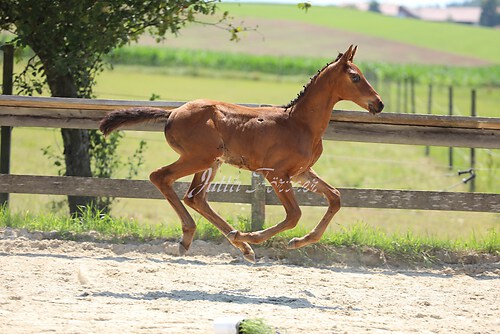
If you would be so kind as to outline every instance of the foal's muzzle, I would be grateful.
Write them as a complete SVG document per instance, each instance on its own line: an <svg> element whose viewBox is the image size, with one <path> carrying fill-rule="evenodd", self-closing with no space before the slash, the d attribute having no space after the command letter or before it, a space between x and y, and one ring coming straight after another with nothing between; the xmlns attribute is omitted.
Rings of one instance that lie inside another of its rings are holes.
<svg viewBox="0 0 500 334"><path fill-rule="evenodd" d="M371 103L368 105L370 114L371 113L374 114L380 113L383 110L384 106L384 102L383 104L382 100L379 99L375 102Z"/></svg>

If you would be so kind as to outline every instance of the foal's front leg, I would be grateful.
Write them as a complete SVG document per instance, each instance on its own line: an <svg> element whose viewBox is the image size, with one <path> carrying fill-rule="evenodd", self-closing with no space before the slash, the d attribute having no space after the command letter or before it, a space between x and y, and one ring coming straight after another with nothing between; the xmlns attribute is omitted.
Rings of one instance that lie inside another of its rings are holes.
<svg viewBox="0 0 500 334"><path fill-rule="evenodd" d="M150 174L150 180L160 191L171 205L181 220L183 236L179 244L179 251L180 255L184 255L190 248L194 235L196 229L196 225L193 219L185 207L179 199L173 188L174 181L180 178L208 168L206 164L200 163L195 159L186 159L181 157L175 162L168 166L160 168Z"/></svg>
<svg viewBox="0 0 500 334"><path fill-rule="evenodd" d="M324 216L317 226L308 234L301 238L294 238L289 242L288 247L290 249L296 249L307 245L319 241L335 214L341 209L340 192L323 180L311 169L309 170L293 178L293 181L299 183L306 189L323 195L328 201L328 209Z"/></svg>
<svg viewBox="0 0 500 334"><path fill-rule="evenodd" d="M284 221L266 229L259 231L246 233L235 230L229 233L227 237L230 241L247 242L253 244L262 243L282 231L294 228L297 224L301 215L301 211L294 194L291 180L288 176L284 176L272 173L265 176L272 186L277 196L280 200L285 209L286 217Z"/></svg>
<svg viewBox="0 0 500 334"><path fill-rule="evenodd" d="M212 209L207 200L207 192L209 184L212 182L219 167L219 163L215 162L211 167L211 168L205 171L196 173L189 189L184 198L184 202L203 216L221 231L225 235L226 235L235 229ZM247 243L235 241L231 243L242 252L245 259L251 263L255 263L255 254L251 247Z"/></svg>

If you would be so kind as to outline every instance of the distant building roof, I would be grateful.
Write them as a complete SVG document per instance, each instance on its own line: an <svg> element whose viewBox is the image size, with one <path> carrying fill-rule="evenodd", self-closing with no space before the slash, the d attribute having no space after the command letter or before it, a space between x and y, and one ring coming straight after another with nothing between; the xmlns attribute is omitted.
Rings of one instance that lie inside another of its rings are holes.
<svg viewBox="0 0 500 334"><path fill-rule="evenodd" d="M481 12L481 7L448 7L446 8L419 8L410 10L418 17L423 20L430 21L437 21L441 22L446 21L450 21L459 23L474 24L479 23Z"/></svg>
<svg viewBox="0 0 500 334"><path fill-rule="evenodd" d="M480 19L481 11L481 7L448 7L444 8L434 7L410 8L404 6L380 3L379 8L381 14L389 16L410 17L428 21L443 22L449 21L454 22L468 24L478 24ZM369 2L364 3L354 3L346 6L364 11L369 11Z"/></svg>
<svg viewBox="0 0 500 334"><path fill-rule="evenodd" d="M398 16L399 14L399 10L400 6L399 5L391 4L386 4L382 3L380 4L379 5L379 9L381 13L381 14L389 16ZM369 9L369 5L371 5L368 2L364 3L355 3L351 5L345 5L363 11L368 11Z"/></svg>

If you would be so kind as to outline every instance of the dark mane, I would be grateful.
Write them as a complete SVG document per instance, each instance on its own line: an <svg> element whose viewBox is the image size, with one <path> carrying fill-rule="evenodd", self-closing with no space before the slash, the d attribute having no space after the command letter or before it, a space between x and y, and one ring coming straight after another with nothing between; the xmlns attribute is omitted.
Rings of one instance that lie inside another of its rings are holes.
<svg viewBox="0 0 500 334"><path fill-rule="evenodd" d="M310 78L309 82L304 86L303 85L303 90L299 92L295 98L287 104L282 106L285 110L289 109L290 108L296 104L300 98L304 96L308 88L316 79L319 75L321 73L330 65L336 62L342 57L343 53L339 53L337 57L334 61L327 63L322 69L318 70L316 74Z"/></svg>

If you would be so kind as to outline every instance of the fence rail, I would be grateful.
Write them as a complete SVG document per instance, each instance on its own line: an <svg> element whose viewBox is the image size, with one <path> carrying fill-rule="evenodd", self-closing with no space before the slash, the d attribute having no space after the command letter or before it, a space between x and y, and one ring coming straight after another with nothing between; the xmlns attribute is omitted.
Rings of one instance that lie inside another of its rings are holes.
<svg viewBox="0 0 500 334"><path fill-rule="evenodd" d="M342 205L348 207L431 210L487 212L500 212L500 195L494 194L450 192L395 190L339 188L342 195ZM133 198L150 199L163 199L162 195L149 181L141 180L107 179L83 177L42 176L26 175L14 175L0 174L0 190L14 193L85 196ZM208 192L208 200L215 202L253 204L257 192L263 194L264 205L281 205L272 188L268 186L259 189L251 185L219 184ZM302 188L294 188L297 199L300 205L313 206L327 206L326 200L321 196L315 193L309 192ZM176 182L174 189L181 198L188 190L190 183L184 182Z"/></svg>
<svg viewBox="0 0 500 334"><path fill-rule="evenodd" d="M500 118L469 117L384 113L375 116L365 112L343 111L334 111L324 139L331 140L421 145L486 148L500 149ZM169 109L180 106L184 102L164 102L97 100L7 96L0 96L0 125L9 126L96 129L99 121L106 113L112 110L136 106L152 106ZM500 212L500 194L494 194L423 191L414 191L341 188L343 206L350 207L434 210L476 211L481 212ZM162 198L161 194L147 181L67 177L0 174L0 192L5 193L53 194L62 195L101 196L139 198ZM260 185L261 180L254 178L251 185L240 185L238 191L214 191L209 193L209 199L218 202L251 203L253 216L263 219L265 205L280 204L270 188ZM300 205L323 206L327 204L321 196L295 188ZM163 131L162 124L134 125L127 130ZM182 196L188 188L188 183L176 183L176 192ZM217 189L231 189L231 185L223 185Z"/></svg>
<svg viewBox="0 0 500 334"><path fill-rule="evenodd" d="M500 148L500 118L448 116L382 113L378 115L372 115L365 112L335 110L332 114L329 126L324 136L325 140L330 140L438 146L486 148ZM173 109L183 104L183 102L129 101L50 98L38 98L14 96L0 96L0 125L10 126L97 129L99 120L108 112L112 110L136 106L153 106L166 109ZM129 127L128 130L163 131L163 126L159 124L142 124ZM259 106L250 104L246 106Z"/></svg>

